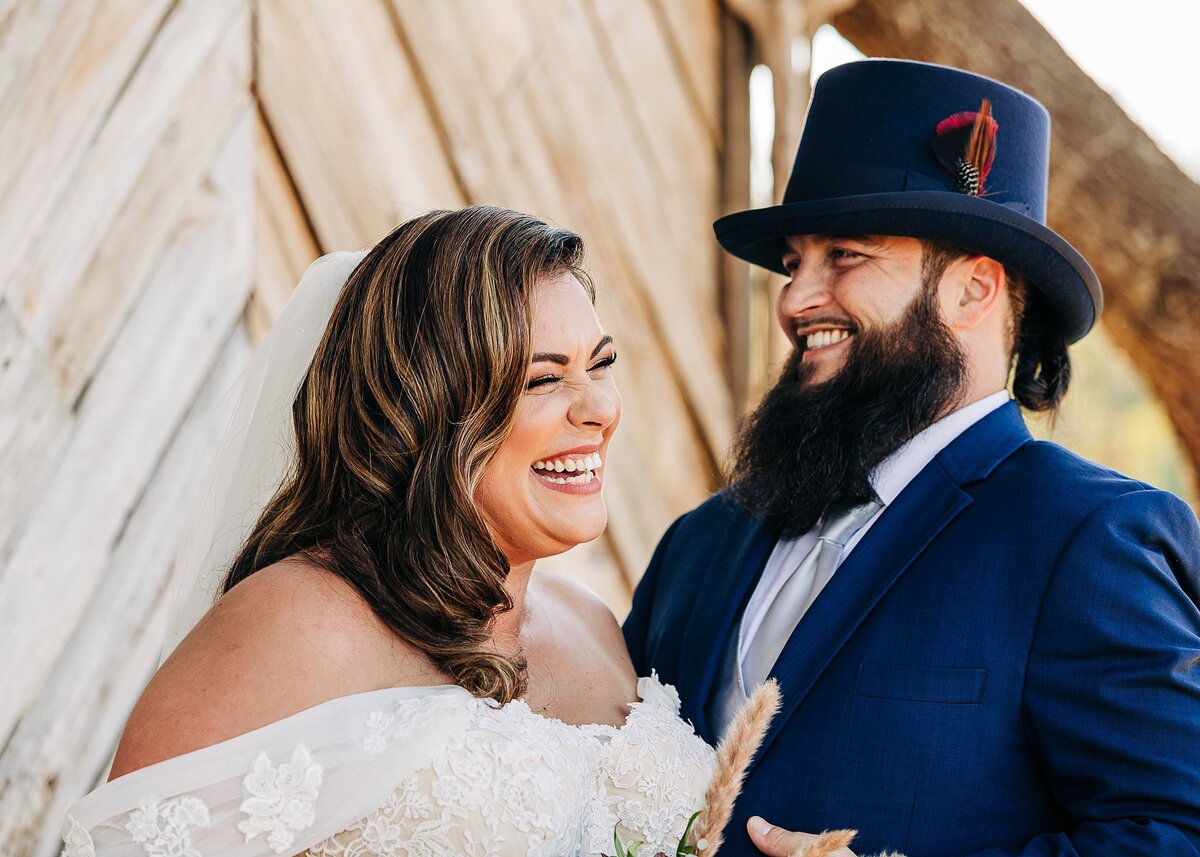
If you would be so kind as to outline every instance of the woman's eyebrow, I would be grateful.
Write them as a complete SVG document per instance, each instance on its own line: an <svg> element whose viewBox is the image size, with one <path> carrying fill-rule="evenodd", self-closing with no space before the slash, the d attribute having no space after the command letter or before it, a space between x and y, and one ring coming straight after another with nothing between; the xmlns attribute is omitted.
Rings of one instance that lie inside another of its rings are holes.
<svg viewBox="0 0 1200 857"><path fill-rule="evenodd" d="M531 363L548 362L563 366L569 365L570 359L567 355L556 353L539 352L532 355ZM600 340L591 353L591 357L597 356L605 347L613 342L613 336L607 335Z"/></svg>
<svg viewBox="0 0 1200 857"><path fill-rule="evenodd" d="M613 337L610 335L605 335L593 349L591 356L593 358L599 354L602 349L613 342Z"/></svg>

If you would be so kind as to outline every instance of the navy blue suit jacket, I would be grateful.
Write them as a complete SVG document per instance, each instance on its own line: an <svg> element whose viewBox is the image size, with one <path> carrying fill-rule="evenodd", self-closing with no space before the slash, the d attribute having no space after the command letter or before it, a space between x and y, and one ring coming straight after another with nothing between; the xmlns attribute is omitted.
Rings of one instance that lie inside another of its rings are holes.
<svg viewBox="0 0 1200 857"><path fill-rule="evenodd" d="M1126 856L1200 855L1200 525L1183 501L1031 438L1012 402L970 427L935 458L883 512L805 615L774 666L784 705L752 766L729 827L723 855L758 855L744 831L746 819L756 814L793 831L857 827L856 854L897 848L911 857L1033 855ZM638 589L623 630L639 675L654 669L681 693L684 714L709 742L717 739L703 713L737 622L776 539L720 495L678 520L664 536Z"/></svg>

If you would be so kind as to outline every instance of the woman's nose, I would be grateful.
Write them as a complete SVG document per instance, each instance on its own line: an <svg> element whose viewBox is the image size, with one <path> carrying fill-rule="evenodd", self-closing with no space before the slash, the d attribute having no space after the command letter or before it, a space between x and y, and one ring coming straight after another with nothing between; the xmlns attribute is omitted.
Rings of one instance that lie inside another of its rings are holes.
<svg viewBox="0 0 1200 857"><path fill-rule="evenodd" d="M607 381L592 381L585 385L570 410L569 418L576 424L584 427L606 429L620 417L621 400L614 383Z"/></svg>

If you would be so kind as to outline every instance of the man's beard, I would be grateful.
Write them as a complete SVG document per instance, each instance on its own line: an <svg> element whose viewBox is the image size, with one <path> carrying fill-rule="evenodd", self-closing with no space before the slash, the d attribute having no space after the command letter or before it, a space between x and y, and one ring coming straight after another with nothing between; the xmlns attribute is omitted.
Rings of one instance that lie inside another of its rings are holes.
<svg viewBox="0 0 1200 857"><path fill-rule="evenodd" d="M730 480L735 501L783 537L794 537L809 531L823 518L830 519L877 498L869 478L877 464L960 402L968 382L966 358L952 331L939 319L935 284L926 283L899 320L886 328L857 331L851 339L845 365L830 379L817 385L810 382L815 366L803 362L800 348L792 353L778 380L743 426L735 446Z"/></svg>

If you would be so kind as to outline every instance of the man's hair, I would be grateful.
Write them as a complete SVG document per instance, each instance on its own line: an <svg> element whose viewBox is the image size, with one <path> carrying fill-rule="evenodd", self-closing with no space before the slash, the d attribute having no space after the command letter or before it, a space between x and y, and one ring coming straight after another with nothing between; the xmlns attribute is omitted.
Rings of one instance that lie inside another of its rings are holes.
<svg viewBox="0 0 1200 857"><path fill-rule="evenodd" d="M1024 275L1005 267L1010 307L1009 328L1010 368L1013 380L1013 393L1018 402L1027 410L1056 412L1068 390L1071 376L1071 367L1067 340L1054 310L1042 293ZM951 263L973 253L963 248L931 241L923 241L922 275L925 282L937 282Z"/></svg>

